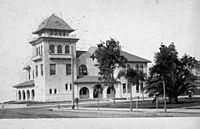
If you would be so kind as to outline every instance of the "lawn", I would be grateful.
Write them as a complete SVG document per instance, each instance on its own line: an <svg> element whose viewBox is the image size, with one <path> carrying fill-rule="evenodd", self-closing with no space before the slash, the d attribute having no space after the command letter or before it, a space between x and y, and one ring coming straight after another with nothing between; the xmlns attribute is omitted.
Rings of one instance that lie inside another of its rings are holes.
<svg viewBox="0 0 200 129"><path fill-rule="evenodd" d="M199 118L200 114L198 113L188 112L177 113L179 112L168 112L167 114L163 113L150 112L136 111L132 112L122 111L105 111L102 109L103 107L108 108L127 108L131 107L129 101L122 101L120 102L116 102L116 104L111 103L113 102L100 103L100 111L87 109L89 110L82 109L82 107L97 107L97 103L87 104L80 104L80 107L81 106L79 110L72 110L74 111L67 109L66 111L66 106L62 106L61 109L63 110L52 110L52 108L56 108L57 107L52 107L32 108L28 108L8 109L0 109L0 119L9 118L113 118L134 117L162 117L171 116L169 117L178 116L182 116L180 117L187 116L198 116ZM199 106L200 108L200 98L195 98L191 99L187 98L182 98L179 100L179 104L167 104L167 109L174 108L183 108L192 109L196 109L199 107L191 107L194 106ZM146 101L140 101L138 102L139 106L139 108L143 108L152 109L156 108L155 103L153 103L149 100L144 100ZM163 103L160 99L159 106L159 108L163 108ZM133 103L133 108L135 108L137 103L133 102ZM67 105L68 109L71 106Z"/></svg>
<svg viewBox="0 0 200 129"><path fill-rule="evenodd" d="M181 98L179 99L179 103L177 104L169 104L168 102L167 107L168 109L177 108L185 108L193 106L200 106L200 98L194 97L196 98L189 99L191 98ZM130 101L126 101L124 102L116 102L115 104L111 103L102 103L100 104L100 108L130 108ZM156 107L156 103L153 103L152 100L145 100L143 101L138 101L138 108L140 108L155 109ZM163 105L163 100L159 100L158 108L163 108L164 104ZM97 104L93 103L95 104L92 104L84 106L85 107L97 107ZM136 102L133 102L133 108L136 108Z"/></svg>

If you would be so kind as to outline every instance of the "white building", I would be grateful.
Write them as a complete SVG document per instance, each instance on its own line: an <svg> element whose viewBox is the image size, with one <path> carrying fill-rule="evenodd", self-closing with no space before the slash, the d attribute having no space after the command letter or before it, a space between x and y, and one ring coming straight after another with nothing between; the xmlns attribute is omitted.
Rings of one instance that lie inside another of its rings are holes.
<svg viewBox="0 0 200 129"><path fill-rule="evenodd" d="M39 28L32 34L37 34L38 36L36 39L30 42L32 46L33 52L32 63L24 68L25 71L26 69L28 81L13 86L16 90L16 101L65 101L72 99L72 68L74 73L74 85L75 97L82 99L91 99L97 97L94 93L94 85L99 84L103 87L103 91L100 97L104 98L108 98L112 97L112 90L104 85L103 81L98 79L98 69L95 65L95 60L92 59L91 56L95 50L95 47L91 47L88 51L80 51L76 50L76 44L79 39L74 37L69 34L74 31L65 21L55 15L51 15L39 25ZM125 56L128 61L127 65L134 68L141 70L147 73L147 65L150 61L147 60L123 51L120 53ZM114 83L116 98L128 98L130 95L130 88L127 87L127 81L123 78ZM133 88L133 96L142 96L142 91L144 83L142 82ZM74 58L74 66L72 67L72 55ZM116 75L118 70L117 69L115 73Z"/></svg>

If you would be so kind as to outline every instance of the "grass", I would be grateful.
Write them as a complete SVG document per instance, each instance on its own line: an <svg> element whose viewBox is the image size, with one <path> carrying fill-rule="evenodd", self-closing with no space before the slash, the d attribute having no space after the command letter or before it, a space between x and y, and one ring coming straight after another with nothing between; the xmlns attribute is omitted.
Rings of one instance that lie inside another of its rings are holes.
<svg viewBox="0 0 200 129"><path fill-rule="evenodd" d="M53 108L52 107L34 108L29 108L9 109L0 109L0 119L3 118L54 118L104 118L108 117L108 118L137 117L165 117L170 116L168 117L178 116L182 116L180 117L187 116L200 116L200 113L186 112L187 113L170 112L166 114L164 113L160 113L158 114L154 112L145 112L139 111L141 112L134 111L136 112L123 112L119 111L117 112L100 110L100 111L81 110L82 105L83 106L88 107L97 107L97 103L92 103L94 104L87 104L81 105L80 110L72 110L74 111L68 110L61 111L49 110ZM199 106L200 108L200 98L195 98L191 99L187 98L183 98L179 99L179 104L167 104L167 108L175 108L200 109L197 107L191 107L194 106ZM116 102L116 104L113 104L113 102L108 103L100 103L100 107L113 108L127 108L131 107L129 101L125 101L123 102ZM152 109L156 107L154 102L153 104L151 100L147 100L143 101L139 101L139 108L143 108ZM164 102L160 101L159 106L159 108L163 108L163 103ZM135 102L133 102L133 106L135 109ZM64 109L64 106L60 108ZM95 101L97 100L92 100Z"/></svg>
<svg viewBox="0 0 200 129"><path fill-rule="evenodd" d="M193 99L187 98L180 98L178 104L169 104L168 102L167 107L168 109L177 108L183 108L183 107L185 108L191 106L200 106L200 98L191 98ZM124 102L116 102L115 104L111 103L102 103L100 104L100 108L130 108L130 101L126 101ZM153 101L151 100L146 100L144 101L138 101L138 108L154 109L156 108L156 104L151 102ZM159 100L158 108L163 108L163 104L164 105L162 100ZM86 105L85 107L97 107L97 106L96 102L95 104ZM136 102L133 102L133 108L136 108Z"/></svg>

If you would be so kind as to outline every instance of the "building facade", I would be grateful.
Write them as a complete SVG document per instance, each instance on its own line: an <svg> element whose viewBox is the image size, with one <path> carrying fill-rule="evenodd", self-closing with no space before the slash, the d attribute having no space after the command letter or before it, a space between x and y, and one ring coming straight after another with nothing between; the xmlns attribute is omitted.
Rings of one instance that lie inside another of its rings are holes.
<svg viewBox="0 0 200 129"><path fill-rule="evenodd" d="M99 97L104 98L109 98L113 97L115 91L115 98L128 98L130 95L130 89L127 85L127 81L123 78L115 82L114 86L115 90L114 91L104 85L103 81L99 79L98 73L99 71L95 65L96 61L91 58L91 54L92 55L97 47L92 47L87 51L82 51L76 50L76 44L79 39L70 34L74 31L64 20L54 15L51 15L40 24L38 28L33 34L37 34L37 38L29 42L32 46L33 55L32 59L32 63L24 68L25 72L26 70L28 80L22 83L13 86L16 90L16 101L41 101L45 102L50 101L66 101L72 99L72 87L73 85L75 97L82 99L92 99L97 97L94 87L97 84L102 86L103 91ZM127 66L143 71L145 73L147 73L147 65L150 61L145 59L123 51L120 52L128 59ZM140 83L133 87L133 96L143 96L143 92L144 82L140 82ZM119 70L119 69L114 72L116 76Z"/></svg>

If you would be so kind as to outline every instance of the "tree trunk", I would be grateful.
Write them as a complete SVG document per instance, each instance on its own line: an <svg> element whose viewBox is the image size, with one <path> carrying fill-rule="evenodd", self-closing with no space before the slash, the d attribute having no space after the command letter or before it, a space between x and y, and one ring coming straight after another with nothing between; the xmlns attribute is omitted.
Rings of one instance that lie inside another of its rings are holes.
<svg viewBox="0 0 200 129"><path fill-rule="evenodd" d="M166 88L165 83L164 76L162 76L163 85L163 89L164 99L164 111L167 112L166 101Z"/></svg>
<svg viewBox="0 0 200 129"><path fill-rule="evenodd" d="M130 90L131 90L130 93L130 110L132 113L133 107L132 102L133 104L132 99L132 84ZM128 82L128 87L130 85Z"/></svg>
<svg viewBox="0 0 200 129"><path fill-rule="evenodd" d="M98 111L99 109L99 96L98 98Z"/></svg>
<svg viewBox="0 0 200 129"><path fill-rule="evenodd" d="M113 104L115 104L115 91L113 89Z"/></svg>

